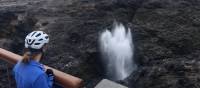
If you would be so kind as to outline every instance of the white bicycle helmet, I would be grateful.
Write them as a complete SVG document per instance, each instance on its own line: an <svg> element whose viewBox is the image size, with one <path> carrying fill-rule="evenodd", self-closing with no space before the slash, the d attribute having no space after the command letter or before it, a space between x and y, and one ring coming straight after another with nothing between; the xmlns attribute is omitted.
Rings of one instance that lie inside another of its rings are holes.
<svg viewBox="0 0 200 88"><path fill-rule="evenodd" d="M25 48L37 49L41 49L45 44L49 42L49 38L47 34L45 32L41 31L34 31L30 33L26 36L25 41Z"/></svg>

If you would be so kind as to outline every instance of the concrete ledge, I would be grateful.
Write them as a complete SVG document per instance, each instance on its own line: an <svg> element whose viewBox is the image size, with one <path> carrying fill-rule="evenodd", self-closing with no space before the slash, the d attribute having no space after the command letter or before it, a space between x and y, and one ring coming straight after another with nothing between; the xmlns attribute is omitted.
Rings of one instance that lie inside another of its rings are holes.
<svg viewBox="0 0 200 88"><path fill-rule="evenodd" d="M98 84L97 85L95 88L129 88L122 85L116 83L106 79L104 79Z"/></svg>

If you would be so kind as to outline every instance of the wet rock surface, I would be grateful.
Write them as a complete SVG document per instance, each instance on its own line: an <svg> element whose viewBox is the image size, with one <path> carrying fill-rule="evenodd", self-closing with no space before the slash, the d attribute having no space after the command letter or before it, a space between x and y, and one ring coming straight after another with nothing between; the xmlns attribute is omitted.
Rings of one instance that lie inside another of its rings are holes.
<svg viewBox="0 0 200 88"><path fill-rule="evenodd" d="M165 0L150 0L143 3L143 6L139 9L137 11L133 20L133 24L135 33L134 37L136 46L136 55L138 63L141 67L130 79L135 77L134 81L132 85L138 88L192 88L199 87L199 51L200 47L199 46L200 42L199 19L199 6L200 2L197 0Z"/></svg>
<svg viewBox="0 0 200 88"><path fill-rule="evenodd" d="M187 88L199 87L200 74L200 64L199 60L200 56L200 34L199 27L200 19L199 15L200 11L200 1L196 0L117 0L16 0L0 0L0 46L19 54L22 54L23 45L24 38L26 34L33 30L42 30L46 32L50 35L50 42L48 49L42 62L43 63L70 74L83 78L86 82L85 85L89 88L93 88L103 77L104 73L101 64L98 47L98 35L106 28L110 29L114 21L118 21L124 23L126 26L131 28L135 45L135 56L139 69L124 81L119 81L119 83L129 86L129 88ZM9 88L10 85L15 88L13 80L8 81L7 67L3 61L1 61L2 66L0 68L0 88ZM8 66L8 69L12 69L12 66Z"/></svg>

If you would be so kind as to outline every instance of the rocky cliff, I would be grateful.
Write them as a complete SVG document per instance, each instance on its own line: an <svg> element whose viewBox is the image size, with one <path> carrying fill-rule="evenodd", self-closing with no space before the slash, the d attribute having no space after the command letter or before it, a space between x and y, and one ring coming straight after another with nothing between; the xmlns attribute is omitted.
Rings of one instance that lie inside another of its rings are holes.
<svg viewBox="0 0 200 88"><path fill-rule="evenodd" d="M0 0L0 46L22 55L22 53L24 38L26 34L33 30L42 30L46 32L50 35L50 43L48 47L47 53L45 53L45 59L42 60L43 63L68 73L82 78L86 81L85 85L89 88L93 88L99 80L103 78L104 73L101 65L98 47L98 37L100 32L107 28L111 29L113 21L117 21L121 22L131 29L135 46L135 55L134 57L139 67L138 71L132 73L132 75L125 80L119 82L131 88L193 88L199 87L200 74L200 64L199 60L200 56L200 33L199 29L200 19L199 15L200 4L200 0L121 0L16 0ZM0 88L9 88L8 82L11 82L13 88L15 88L14 82L7 72L4 62L0 69L1 78L0 81ZM9 65L9 69L13 68Z"/></svg>

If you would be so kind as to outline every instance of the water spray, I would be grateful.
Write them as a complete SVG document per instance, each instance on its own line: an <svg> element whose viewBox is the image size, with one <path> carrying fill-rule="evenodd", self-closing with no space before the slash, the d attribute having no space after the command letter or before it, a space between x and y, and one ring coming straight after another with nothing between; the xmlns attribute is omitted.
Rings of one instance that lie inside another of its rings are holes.
<svg viewBox="0 0 200 88"><path fill-rule="evenodd" d="M137 69L137 67L133 59L134 51L134 46L132 40L132 35L129 27L126 31L126 28L121 24L117 24L117 22L112 30L113 31L105 30L100 36L100 47L102 58L103 63L105 68L106 74L107 77L113 80L122 80L129 76L133 71Z"/></svg>

